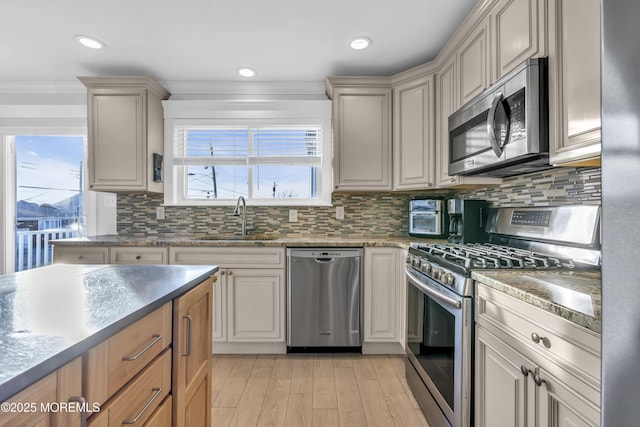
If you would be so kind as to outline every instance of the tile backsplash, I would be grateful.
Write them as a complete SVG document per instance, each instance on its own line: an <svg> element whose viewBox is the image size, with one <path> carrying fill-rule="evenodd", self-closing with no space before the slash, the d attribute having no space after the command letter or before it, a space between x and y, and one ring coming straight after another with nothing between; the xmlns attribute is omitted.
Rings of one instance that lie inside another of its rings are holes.
<svg viewBox="0 0 640 427"><path fill-rule="evenodd" d="M486 199L492 207L509 206L547 206L569 204L601 204L601 168L557 168L504 179L502 185L460 190L451 189L392 193L334 193L332 197L333 207L292 207L298 211L298 222L288 222L290 207L247 206L247 225L250 234L263 234L276 236L303 237L307 235L331 237L352 237L367 236L378 237L407 235L408 229L408 201L417 196L430 195L465 198ZM188 207L166 206L164 220L156 220L155 208L163 204L163 194L131 193L118 195L117 223L118 234L126 236L153 237L190 237L214 234L240 234L240 218L233 216L233 206L215 207L192 206ZM346 217L342 220L335 220L335 206L344 206Z"/></svg>

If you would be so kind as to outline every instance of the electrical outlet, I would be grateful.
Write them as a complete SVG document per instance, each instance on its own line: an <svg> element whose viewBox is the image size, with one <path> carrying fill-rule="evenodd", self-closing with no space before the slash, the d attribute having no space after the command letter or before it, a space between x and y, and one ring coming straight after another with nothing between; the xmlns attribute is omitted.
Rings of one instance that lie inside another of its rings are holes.
<svg viewBox="0 0 640 427"><path fill-rule="evenodd" d="M343 206L336 206L336 219L339 220L343 220L344 218L345 213L344 208Z"/></svg>
<svg viewBox="0 0 640 427"><path fill-rule="evenodd" d="M298 220L298 211L295 209L290 209L289 212L289 222L297 222Z"/></svg>
<svg viewBox="0 0 640 427"><path fill-rule="evenodd" d="M117 206L117 198L116 194L104 194L103 202L105 208L116 208Z"/></svg>
<svg viewBox="0 0 640 427"><path fill-rule="evenodd" d="M156 218L157 220L161 220L165 219L165 208L161 206L157 206L159 207L156 207Z"/></svg>

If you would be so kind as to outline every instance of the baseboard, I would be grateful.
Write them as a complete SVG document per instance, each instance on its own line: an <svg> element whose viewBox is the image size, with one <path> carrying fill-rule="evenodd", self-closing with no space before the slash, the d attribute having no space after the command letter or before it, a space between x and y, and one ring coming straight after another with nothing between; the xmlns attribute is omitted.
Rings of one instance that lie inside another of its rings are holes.
<svg viewBox="0 0 640 427"><path fill-rule="evenodd" d="M286 354L287 351L285 342L279 343L254 343L256 342L248 343L226 342L214 342L212 345L212 353L215 354Z"/></svg>
<svg viewBox="0 0 640 427"><path fill-rule="evenodd" d="M405 354L405 351L401 343L397 342L365 342L362 346L362 354L368 354L372 355L377 354Z"/></svg>

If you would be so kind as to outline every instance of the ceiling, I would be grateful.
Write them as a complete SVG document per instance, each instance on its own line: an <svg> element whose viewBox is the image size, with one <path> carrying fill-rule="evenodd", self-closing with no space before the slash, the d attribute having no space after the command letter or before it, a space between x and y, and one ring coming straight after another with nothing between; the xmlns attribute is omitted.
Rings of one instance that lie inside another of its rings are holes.
<svg viewBox="0 0 640 427"><path fill-rule="evenodd" d="M162 81L240 81L245 79L237 75L238 68L246 66L256 70L255 81L322 81L327 75L390 75L425 62L433 58L478 0L232 0L1 0L0 15L4 17L0 30L0 82L42 82L73 81L77 75L147 75ZM95 36L106 44L106 49L94 50L82 46L73 38L80 34ZM348 47L351 39L363 35L373 39L371 47L361 52Z"/></svg>

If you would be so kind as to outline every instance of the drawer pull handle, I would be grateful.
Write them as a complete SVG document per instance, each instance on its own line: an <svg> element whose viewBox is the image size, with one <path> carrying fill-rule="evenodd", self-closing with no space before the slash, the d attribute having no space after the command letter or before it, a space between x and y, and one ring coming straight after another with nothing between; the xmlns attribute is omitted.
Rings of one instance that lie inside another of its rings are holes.
<svg viewBox="0 0 640 427"><path fill-rule="evenodd" d="M521 365L522 366L520 368L522 373L526 378L530 372L533 372L524 365Z"/></svg>
<svg viewBox="0 0 640 427"><path fill-rule="evenodd" d="M535 374L533 378L536 385L536 386L540 387L543 383L547 384L545 380L541 378L539 374Z"/></svg>
<svg viewBox="0 0 640 427"><path fill-rule="evenodd" d="M551 348L551 343L549 339L546 337L541 337L536 333L535 332L531 334L531 338L534 343L543 345L547 348Z"/></svg>
<svg viewBox="0 0 640 427"><path fill-rule="evenodd" d="M155 392L154 394L151 398L133 419L127 420L123 420L122 424L129 425L137 423L151 405L156 398L160 395L162 391L162 387L157 387L159 388L154 388L151 390Z"/></svg>
<svg viewBox="0 0 640 427"><path fill-rule="evenodd" d="M187 345L187 349L186 353L183 353L182 356L188 356L191 354L192 348L192 318L190 315L186 315L182 317L187 320L188 320L188 328Z"/></svg>
<svg viewBox="0 0 640 427"><path fill-rule="evenodd" d="M81 412L81 421L80 426L82 427L86 427L87 423L87 412L83 409L85 408L86 400L84 397L80 396L73 396L69 398L68 402L70 403L74 402L79 403L82 409Z"/></svg>
<svg viewBox="0 0 640 427"><path fill-rule="evenodd" d="M148 350L155 344L162 339L162 335L158 334L155 334L151 336L153 337L152 341L143 348L140 350L135 354L131 356L123 356L122 360L125 361L133 361L137 360L140 356Z"/></svg>

